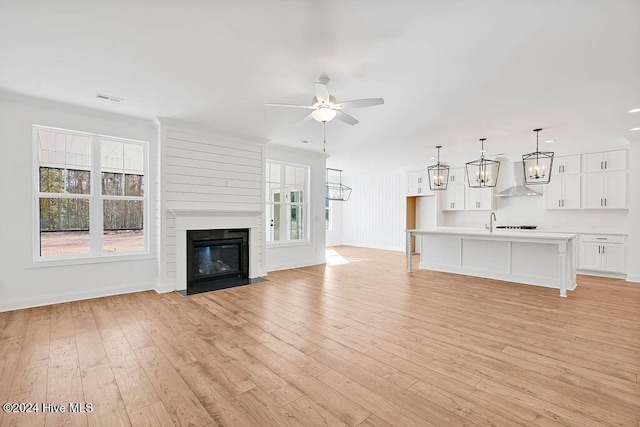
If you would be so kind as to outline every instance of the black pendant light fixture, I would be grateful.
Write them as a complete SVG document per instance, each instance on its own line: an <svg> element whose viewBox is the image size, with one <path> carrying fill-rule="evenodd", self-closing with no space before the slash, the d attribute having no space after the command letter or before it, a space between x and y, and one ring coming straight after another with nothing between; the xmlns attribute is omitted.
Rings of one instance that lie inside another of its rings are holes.
<svg viewBox="0 0 640 427"><path fill-rule="evenodd" d="M480 138L481 146L481 155L480 159L466 163L466 169L469 188L478 188L495 187L498 177L500 162L491 160L485 158L484 142L487 138Z"/></svg>
<svg viewBox="0 0 640 427"><path fill-rule="evenodd" d="M442 146L436 146L438 151L437 158L437 164L428 167L428 173L430 189L433 191L437 191L446 190L448 185L449 177L449 172L450 166L441 164L439 156Z"/></svg>
<svg viewBox="0 0 640 427"><path fill-rule="evenodd" d="M552 170L554 154L553 152L543 152L539 151L539 132L542 128L532 130L536 133L536 151L522 156L523 164L523 168L525 183L529 185L534 184L547 184L550 182Z"/></svg>

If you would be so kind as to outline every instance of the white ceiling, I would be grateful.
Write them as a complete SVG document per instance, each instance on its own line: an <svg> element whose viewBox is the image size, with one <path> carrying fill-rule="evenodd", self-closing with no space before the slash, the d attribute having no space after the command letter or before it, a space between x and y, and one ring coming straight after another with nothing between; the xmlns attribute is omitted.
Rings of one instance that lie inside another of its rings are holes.
<svg viewBox="0 0 640 427"><path fill-rule="evenodd" d="M435 154L435 145L443 145L442 160L461 161L478 158L479 137L487 137L487 152L517 155L534 150L534 127L545 127L540 138L558 141L543 147L562 153L629 144L631 127L640 126L640 113L628 114L630 108L640 108L640 0L422 0L418 1L370 0L117 1L0 1L0 89L147 118L158 116L204 123L218 128L270 138L273 142L321 151L322 144L301 144L302 140L322 141L322 124L313 121L293 127L306 111L263 106L265 102L310 103L317 78L324 72L331 78L330 91L339 101L383 96L385 105L348 111L361 122L353 127L334 120L327 125L328 165L359 173L391 168L425 166ZM96 91L126 100L120 103L95 99Z"/></svg>

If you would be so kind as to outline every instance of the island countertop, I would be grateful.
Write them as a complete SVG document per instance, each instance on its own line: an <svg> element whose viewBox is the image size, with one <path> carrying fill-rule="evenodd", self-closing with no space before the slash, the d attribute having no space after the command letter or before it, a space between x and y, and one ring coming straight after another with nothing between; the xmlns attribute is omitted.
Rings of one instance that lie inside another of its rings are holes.
<svg viewBox="0 0 640 427"><path fill-rule="evenodd" d="M413 237L422 238L420 268L431 270L474 276L559 289L561 296L566 297L566 291L575 289L576 283L576 246L577 234L549 232L532 230L497 229L491 230L477 228L448 227L440 227L433 229L411 229L405 230L407 238L407 271L412 272Z"/></svg>
<svg viewBox="0 0 640 427"><path fill-rule="evenodd" d="M576 238L578 234L541 231L533 230L495 229L491 231L479 228L453 227L438 227L434 229L416 229L406 230L406 232L410 232L415 235L435 234L450 235L458 235L475 236L483 238L491 238L504 239L515 238L520 239L551 240L566 240Z"/></svg>

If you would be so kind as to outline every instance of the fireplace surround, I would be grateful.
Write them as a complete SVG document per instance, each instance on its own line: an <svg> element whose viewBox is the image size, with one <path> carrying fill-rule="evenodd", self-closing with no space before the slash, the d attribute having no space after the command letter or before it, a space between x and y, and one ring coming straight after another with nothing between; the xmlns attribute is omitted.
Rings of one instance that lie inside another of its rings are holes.
<svg viewBox="0 0 640 427"><path fill-rule="evenodd" d="M171 261L175 259L175 281L171 290L175 290L184 295L189 294L187 284L187 272L190 267L187 263L187 232L192 231L202 231L226 229L243 229L248 231L248 257L243 259L248 262L248 279L250 283L262 282L261 276L267 276L264 267L266 263L262 237L263 219L261 210L223 210L193 209L168 209L169 221L167 229L168 244L165 248L169 263L167 268L171 270Z"/></svg>

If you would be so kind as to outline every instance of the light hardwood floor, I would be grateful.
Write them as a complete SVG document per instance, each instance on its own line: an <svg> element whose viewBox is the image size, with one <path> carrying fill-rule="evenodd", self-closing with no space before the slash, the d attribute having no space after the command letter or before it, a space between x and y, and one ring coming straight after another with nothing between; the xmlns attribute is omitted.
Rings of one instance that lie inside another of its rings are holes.
<svg viewBox="0 0 640 427"><path fill-rule="evenodd" d="M515 426L589 426L602 425L639 427L640 411L640 286L618 280L579 276L579 287L565 299L559 298L557 290L420 270L407 274L402 253L339 246L329 260L334 264L269 273L269 282L187 297L147 292L0 313L0 402L91 402L93 413L0 414L0 425L269 426Z"/></svg>

